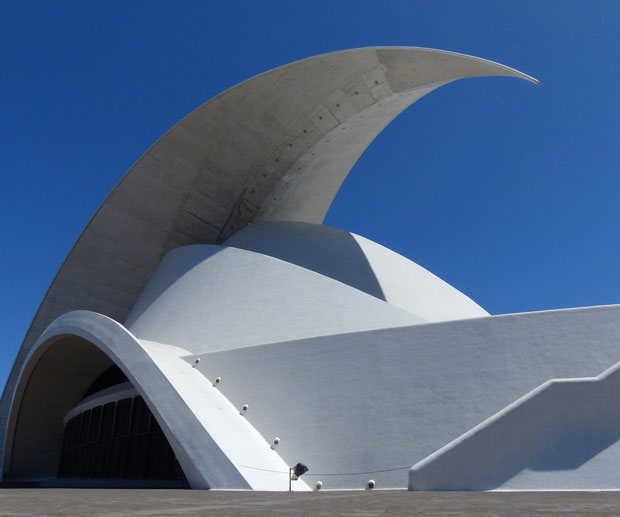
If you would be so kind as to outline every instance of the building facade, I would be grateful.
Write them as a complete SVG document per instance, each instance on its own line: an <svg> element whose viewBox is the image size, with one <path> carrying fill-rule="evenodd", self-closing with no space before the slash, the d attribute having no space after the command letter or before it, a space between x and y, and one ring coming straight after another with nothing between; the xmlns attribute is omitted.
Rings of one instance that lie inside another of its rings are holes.
<svg viewBox="0 0 620 517"><path fill-rule="evenodd" d="M620 488L620 478L614 470L619 429L615 393L620 307L614 306L495 316L421 266L365 238L320 224L344 179L364 149L394 117L433 89L461 78L495 75L537 81L515 70L483 59L428 48L362 48L317 56L266 72L227 90L194 111L165 134L137 162L104 201L70 251L37 311L11 372L0 403L4 480L54 486L157 486L226 489L288 490L290 466L303 461L311 470L291 485L295 489L364 488L371 479L377 487L418 489L571 488Z"/></svg>

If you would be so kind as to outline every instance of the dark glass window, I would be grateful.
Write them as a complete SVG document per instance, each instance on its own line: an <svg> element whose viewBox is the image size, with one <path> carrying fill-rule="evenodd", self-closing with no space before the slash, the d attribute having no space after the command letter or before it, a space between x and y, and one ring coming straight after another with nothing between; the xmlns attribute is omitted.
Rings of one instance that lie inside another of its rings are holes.
<svg viewBox="0 0 620 517"><path fill-rule="evenodd" d="M81 438L81 431L82 425L83 413L79 414L75 417L75 425L73 441L74 446L80 445L81 443L80 436Z"/></svg>
<svg viewBox="0 0 620 517"><path fill-rule="evenodd" d="M114 426L114 421L116 409L116 402L111 402L103 406L103 413L100 431L100 435L102 439L111 438Z"/></svg>
<svg viewBox="0 0 620 517"><path fill-rule="evenodd" d="M97 441L99 437L100 427L102 412L102 406L98 406L93 408L91 414L91 419L88 438L88 441L91 442Z"/></svg>
<svg viewBox="0 0 620 517"><path fill-rule="evenodd" d="M149 431L150 419L151 414L142 397L140 396L134 398L131 426L131 433L132 435L145 433Z"/></svg>
<svg viewBox="0 0 620 517"><path fill-rule="evenodd" d="M58 469L58 478L157 480L186 481L185 476L169 444L156 420L141 396L113 402L87 410L70 419L66 424L61 457Z"/></svg>
<svg viewBox="0 0 620 517"><path fill-rule="evenodd" d="M105 389L128 381L128 379L118 366L113 365L100 374L84 393L81 399L82 400L89 396Z"/></svg>
<svg viewBox="0 0 620 517"><path fill-rule="evenodd" d="M123 399L117 402L115 423L114 424L114 436L116 437L128 435L130 426L131 410L132 401L131 397L126 399Z"/></svg>

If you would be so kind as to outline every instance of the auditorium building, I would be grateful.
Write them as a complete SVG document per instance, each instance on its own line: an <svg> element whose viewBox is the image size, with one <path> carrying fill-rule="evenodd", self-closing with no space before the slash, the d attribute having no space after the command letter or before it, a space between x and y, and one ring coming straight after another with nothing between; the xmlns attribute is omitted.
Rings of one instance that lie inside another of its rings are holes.
<svg viewBox="0 0 620 517"><path fill-rule="evenodd" d="M462 54L419 48L383 47L355 49L317 56L271 70L232 87L196 109L163 135L131 168L103 202L69 252L40 305L17 356L0 402L3 482L45 486L142 486L269 490L404 488L415 490L564 489L620 488L620 405L618 396L620 349L620 305L492 316L474 301L412 261L364 237L321 224L337 191L362 152L394 117L432 90L458 79L483 76L507 76L537 83L535 79L506 66ZM300 462L310 470L291 481L290 468Z"/></svg>

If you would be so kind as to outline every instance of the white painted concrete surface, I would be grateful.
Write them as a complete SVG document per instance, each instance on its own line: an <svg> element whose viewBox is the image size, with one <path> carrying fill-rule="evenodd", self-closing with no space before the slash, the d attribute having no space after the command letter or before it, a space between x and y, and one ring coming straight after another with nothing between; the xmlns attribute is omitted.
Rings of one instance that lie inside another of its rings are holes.
<svg viewBox="0 0 620 517"><path fill-rule="evenodd" d="M175 249L168 253L156 271L126 322L127 328L140 338L175 344L196 353L361 330L408 325L424 322L423 319L347 285L299 266L265 255L236 248L212 245L193 245Z"/></svg>
<svg viewBox="0 0 620 517"><path fill-rule="evenodd" d="M311 468L306 477L309 485L320 478L326 488L363 488L368 479L375 479L378 488L407 488L409 468L549 379L594 376L620 360L620 305L481 318L338 335L203 354L198 368L209 378L222 376L221 391L235 406L247 402L253 410L246 417L265 439L280 436L279 453L287 463L304 462ZM550 468L546 473L548 486L561 487L564 471ZM519 482L519 488L540 488L544 485L530 476ZM592 474L591 483L609 487L603 471ZM613 422L602 412L596 424L603 427ZM584 461L597 452L584 447L579 451ZM547 403L541 411L555 414ZM577 399L589 404L591 397ZM523 425L535 425L528 419ZM503 486L498 478L495 486Z"/></svg>
<svg viewBox="0 0 620 517"><path fill-rule="evenodd" d="M409 472L409 490L486 490L498 488L505 489L566 489L585 490L616 489L620 488L620 398L620 362L596 377L567 379L551 379L412 467Z"/></svg>
<svg viewBox="0 0 620 517"><path fill-rule="evenodd" d="M180 358L189 355L187 351L177 347L145 340L139 340L152 360L163 373L195 417L199 420L203 427L203 432L210 436L229 460L241 474L251 489L265 491L284 491L288 489L288 466L271 446L249 423L238 407L234 407L215 386L214 380L206 379L197 369ZM292 482L292 490L299 491L311 490L302 479ZM245 467L247 465L260 464L264 466L262 471ZM190 450L185 453L192 457L195 451Z"/></svg>
<svg viewBox="0 0 620 517"><path fill-rule="evenodd" d="M359 235L323 225L293 222L252 223L226 241L225 245L269 255L316 272L360 290L419 317L428 322L444 321L486 316L487 312L465 295L411 260Z"/></svg>

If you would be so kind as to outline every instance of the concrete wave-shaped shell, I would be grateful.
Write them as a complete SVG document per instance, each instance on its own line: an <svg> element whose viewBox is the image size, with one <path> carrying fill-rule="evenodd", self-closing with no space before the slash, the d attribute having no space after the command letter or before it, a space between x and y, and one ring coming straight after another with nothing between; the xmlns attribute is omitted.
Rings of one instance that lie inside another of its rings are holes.
<svg viewBox="0 0 620 517"><path fill-rule="evenodd" d="M165 134L135 164L104 201L74 245L47 291L22 345L7 385L14 386L15 376L34 341L52 320L66 312L77 309L93 310L123 322L163 256L169 250L187 244L221 242L254 219L321 222L346 175L364 149L393 117L425 94L440 86L460 78L495 75L535 80L509 67L474 57L428 49L400 48L365 48L332 53L295 62L257 76L227 90L195 110ZM0 413L6 414L6 396L3 397Z"/></svg>

